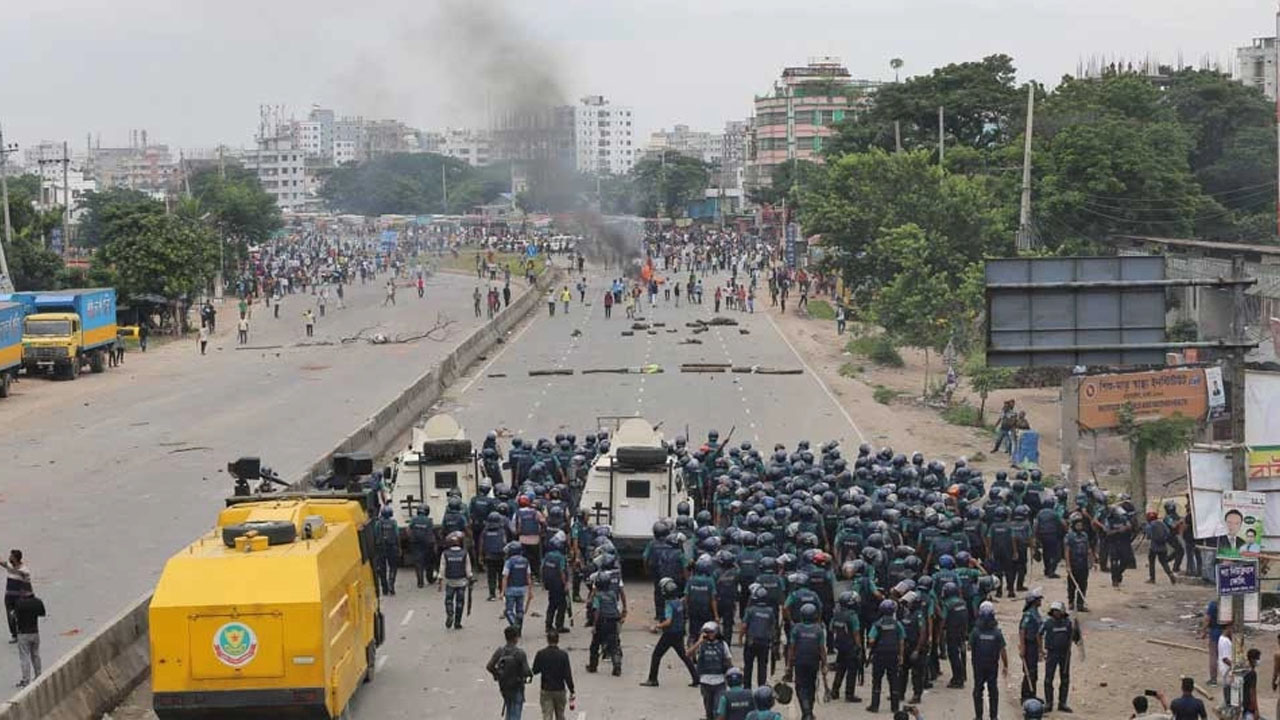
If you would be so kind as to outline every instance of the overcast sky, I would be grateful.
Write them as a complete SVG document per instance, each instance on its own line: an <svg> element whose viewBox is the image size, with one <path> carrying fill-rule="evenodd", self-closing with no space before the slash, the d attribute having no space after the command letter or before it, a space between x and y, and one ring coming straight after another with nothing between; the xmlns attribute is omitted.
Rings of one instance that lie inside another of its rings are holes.
<svg viewBox="0 0 1280 720"><path fill-rule="evenodd" d="M781 68L820 55L839 55L857 78L892 79L889 58L902 57L907 75L1001 51L1013 55L1020 77L1053 83L1090 54L1145 56L1195 63L1204 55L1231 63L1235 46L1275 33L1274 5L1266 0L902 0L872 3L863 0L290 0L43 0L8 4L0 32L0 116L8 139L28 145L43 139L68 140L82 148L90 132L105 146L125 145L131 128L146 128L152 141L183 147L250 144L261 103L280 105L300 119L314 102L346 115L396 117L423 129L484 123L486 111L509 93L544 87L569 99L593 93L636 108L641 140L651 131L680 122L708 130L750 115L753 94L767 91Z"/></svg>

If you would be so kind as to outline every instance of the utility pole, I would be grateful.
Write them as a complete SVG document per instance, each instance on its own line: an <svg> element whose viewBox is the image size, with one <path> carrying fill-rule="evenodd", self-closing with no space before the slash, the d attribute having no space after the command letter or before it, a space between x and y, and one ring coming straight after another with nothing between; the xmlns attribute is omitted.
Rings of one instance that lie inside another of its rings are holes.
<svg viewBox="0 0 1280 720"><path fill-rule="evenodd" d="M894 122L895 152L902 153L902 147L901 134L900 121L896 120Z"/></svg>
<svg viewBox="0 0 1280 720"><path fill-rule="evenodd" d="M63 201L64 199L62 230L62 248L65 250L69 246L70 242L69 227L71 214L71 197L69 189L69 163L70 163L68 142L64 140L62 161L63 171Z"/></svg>
<svg viewBox="0 0 1280 720"><path fill-rule="evenodd" d="M1246 325L1245 284L1237 283L1232 286L1232 341L1235 345L1230 352L1230 402L1232 441L1231 450L1232 490L1245 492L1248 488L1248 452L1245 442L1245 349L1243 345ZM1240 661L1244 656L1245 643L1244 626L1244 595L1233 595L1231 599L1232 604L1233 644L1233 668L1244 666ZM1232 258L1232 280L1245 280L1245 262L1243 256L1237 255ZM1224 687L1231 678L1223 678Z"/></svg>
<svg viewBox="0 0 1280 720"><path fill-rule="evenodd" d="M2 127L0 127L0 201L3 205L4 239L6 245L12 248L12 230L10 216L7 182L7 158L9 154L17 151L17 144L13 143L8 145L4 144ZM14 287L7 263L4 245L0 245L0 292L12 292Z"/></svg>
<svg viewBox="0 0 1280 720"><path fill-rule="evenodd" d="M443 203L444 208L443 212L447 214L448 210L448 193L447 184L446 163L442 161L441 166L442 191Z"/></svg>
<svg viewBox="0 0 1280 720"><path fill-rule="evenodd" d="M1034 100L1035 85L1028 82L1027 115L1025 133L1020 220L1016 242L1016 248L1020 251L1032 250L1034 244L1030 225L1031 217L1032 136L1033 126Z"/></svg>
<svg viewBox="0 0 1280 720"><path fill-rule="evenodd" d="M1278 9L1276 15L1277 40L1275 45L1276 51L1276 68L1280 68L1280 9ZM1278 185L1277 192L1277 235L1280 236L1280 185ZM1277 93L1277 104L1276 108L1277 128L1278 139L1280 139L1280 93ZM1278 158L1280 158L1280 145L1278 145ZM1278 179L1280 179L1280 167L1278 167ZM1280 87L1280 78L1278 78L1277 86Z"/></svg>
<svg viewBox="0 0 1280 720"><path fill-rule="evenodd" d="M938 112L938 139L939 161L940 167L943 166L945 158L945 143L944 120L944 107L939 105Z"/></svg>

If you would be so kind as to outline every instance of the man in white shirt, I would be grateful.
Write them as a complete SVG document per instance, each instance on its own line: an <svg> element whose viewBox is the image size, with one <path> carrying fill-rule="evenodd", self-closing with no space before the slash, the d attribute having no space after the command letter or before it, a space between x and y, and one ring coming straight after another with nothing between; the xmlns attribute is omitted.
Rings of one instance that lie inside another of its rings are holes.
<svg viewBox="0 0 1280 720"><path fill-rule="evenodd" d="M1222 629L1217 648L1218 668L1218 674L1223 690L1224 704L1230 705L1232 660L1233 656L1232 625L1227 623Z"/></svg>

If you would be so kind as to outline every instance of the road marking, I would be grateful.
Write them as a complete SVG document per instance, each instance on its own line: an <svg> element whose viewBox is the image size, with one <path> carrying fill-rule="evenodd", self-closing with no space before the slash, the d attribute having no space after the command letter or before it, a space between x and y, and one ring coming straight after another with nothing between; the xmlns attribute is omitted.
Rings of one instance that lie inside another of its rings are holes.
<svg viewBox="0 0 1280 720"><path fill-rule="evenodd" d="M464 395L478 379L485 376L492 365L510 348L515 345L527 330L535 324L536 318L529 322L513 337L506 340L501 350L491 358L487 364L460 389L459 396Z"/></svg>
<svg viewBox="0 0 1280 720"><path fill-rule="evenodd" d="M380 672L390 656L385 654L377 658L375 665L375 670Z"/></svg>
<svg viewBox="0 0 1280 720"><path fill-rule="evenodd" d="M866 442L866 438L862 431L824 382L808 364L790 341L782 332L771 316L764 315L777 334L784 342L809 375L840 412L859 437L860 442Z"/></svg>
<svg viewBox="0 0 1280 720"><path fill-rule="evenodd" d="M402 627L408 626L414 616L415 610L409 609L406 613L400 625Z"/></svg>

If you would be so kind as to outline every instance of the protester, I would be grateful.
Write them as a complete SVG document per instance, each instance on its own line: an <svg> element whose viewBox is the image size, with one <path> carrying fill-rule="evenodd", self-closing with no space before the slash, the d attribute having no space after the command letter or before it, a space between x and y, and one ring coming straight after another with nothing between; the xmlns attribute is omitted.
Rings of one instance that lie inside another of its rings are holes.
<svg viewBox="0 0 1280 720"><path fill-rule="evenodd" d="M531 680L533 674L524 651L518 645L520 634L519 628L510 625L504 629L505 644L494 652L486 666L488 672L498 684L503 703L503 720L521 720L523 710L525 690L524 686Z"/></svg>
<svg viewBox="0 0 1280 720"><path fill-rule="evenodd" d="M540 704L543 720L565 720L565 708L576 701L576 693L569 656L559 645L559 632L552 630L546 633L547 645L536 653L531 670L532 674L541 676L540 695Z"/></svg>

